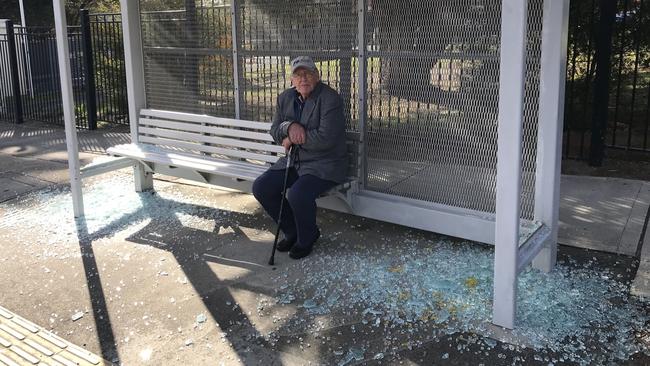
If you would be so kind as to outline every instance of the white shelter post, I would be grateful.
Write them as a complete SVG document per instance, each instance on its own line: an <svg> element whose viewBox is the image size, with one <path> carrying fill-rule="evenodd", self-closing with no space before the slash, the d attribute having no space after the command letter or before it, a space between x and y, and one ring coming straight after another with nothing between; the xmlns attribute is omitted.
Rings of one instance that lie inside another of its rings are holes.
<svg viewBox="0 0 650 366"><path fill-rule="evenodd" d="M125 67L128 96L129 117L132 143L138 143L138 120L140 110L145 107L144 63L143 50L140 22L139 1L120 0L123 32L123 38L125 58ZM145 171L144 167L139 163L134 166L134 178L136 191L141 192L153 188L153 178L151 173Z"/></svg>
<svg viewBox="0 0 650 366"><path fill-rule="evenodd" d="M74 98L72 86L67 27L64 0L53 0L57 46L57 53L60 72L60 80L62 95L67 150L72 199L74 216L79 217L84 215L83 199L81 185L80 168L76 127L76 119L74 109Z"/></svg>
<svg viewBox="0 0 650 366"><path fill-rule="evenodd" d="M537 160L535 191L535 204L534 217L551 229L551 234L546 244L533 261L534 267L547 272L551 271L556 262L559 212L561 161L561 146L563 125L568 31L569 6L570 0L544 0L541 54L540 87L538 123Z"/></svg>
<svg viewBox="0 0 650 366"><path fill-rule="evenodd" d="M528 0L502 0L501 26L498 131L496 212L493 310L493 324L512 329L514 325L516 306L517 280L517 266L519 235L521 191L521 172L523 113L527 20Z"/></svg>

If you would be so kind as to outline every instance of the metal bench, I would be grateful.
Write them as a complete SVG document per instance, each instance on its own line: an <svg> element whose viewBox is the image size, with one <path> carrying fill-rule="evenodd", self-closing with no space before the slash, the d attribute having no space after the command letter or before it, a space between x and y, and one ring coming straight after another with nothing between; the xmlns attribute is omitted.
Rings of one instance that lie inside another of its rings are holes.
<svg viewBox="0 0 650 366"><path fill-rule="evenodd" d="M107 150L108 154L140 163L148 174L159 173L209 184L227 187L251 193L253 181L281 156L285 154L284 147L275 144L270 134L271 123L242 120L151 109L142 109L138 121L138 142L114 146ZM357 189L356 167L358 166L358 156L356 149L358 142L358 133L347 133L348 151L352 154L349 175L349 181L330 190L327 194L338 197L351 206L351 196Z"/></svg>

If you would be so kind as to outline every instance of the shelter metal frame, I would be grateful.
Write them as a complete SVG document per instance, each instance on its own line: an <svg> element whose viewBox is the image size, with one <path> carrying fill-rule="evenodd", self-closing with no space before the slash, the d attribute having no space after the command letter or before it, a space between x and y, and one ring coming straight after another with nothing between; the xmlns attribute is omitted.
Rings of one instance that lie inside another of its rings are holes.
<svg viewBox="0 0 650 366"><path fill-rule="evenodd" d="M561 146L569 7L569 0L544 0L543 7L540 82L534 210L534 221L521 224L521 179L523 104L525 78L527 15L528 0L502 0L501 26L498 124L496 213L490 214L468 209L426 202L365 190L361 179L359 191L351 192L351 205L341 205L340 201L329 199L319 202L321 206L354 214L495 245L493 309L493 324L512 329L515 323L518 274L530 264L543 271L551 271L555 264L557 251ZM136 189L142 191L153 188L152 172L143 165L127 159L118 159L80 169L68 48L64 1L53 0L57 38L57 49L63 98L70 178L75 217L84 216L81 178L133 165ZM145 84L139 1L121 0L129 111L132 142L138 143L138 120L140 110L145 108ZM365 19L366 1L359 0L358 42L365 45ZM361 115L360 127L361 133L361 170L367 169L364 141L365 123ZM366 86L364 62L359 62L359 85ZM237 48L233 47L235 86L238 78ZM365 93L359 93L359 107L365 108ZM239 95L240 91L236 90L236 116L239 117ZM361 61L365 56L365 47L359 47L358 56ZM231 17L236 18L237 8L233 2ZM233 27L233 37L237 38L237 29Z"/></svg>

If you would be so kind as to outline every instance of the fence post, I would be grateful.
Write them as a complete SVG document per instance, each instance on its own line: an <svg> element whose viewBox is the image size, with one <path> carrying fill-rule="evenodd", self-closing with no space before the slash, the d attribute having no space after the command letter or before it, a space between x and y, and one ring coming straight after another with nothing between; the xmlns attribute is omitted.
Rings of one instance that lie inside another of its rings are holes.
<svg viewBox="0 0 650 366"><path fill-rule="evenodd" d="M5 26L6 28L7 44L9 60L10 72L12 83L12 88L14 107L14 121L18 124L23 123L23 116L22 99L19 75L16 44L13 23L11 20L6 20Z"/></svg>
<svg viewBox="0 0 650 366"><path fill-rule="evenodd" d="M602 166L604 156L605 142L605 136L607 125L608 115L609 81L611 69L610 56L611 58L613 24L615 20L616 12L616 1L606 0L599 0L600 14L599 25L596 43L596 53L595 57L596 65L596 73L595 77L591 141L589 160L589 166Z"/></svg>
<svg viewBox="0 0 650 366"><path fill-rule="evenodd" d="M93 58L92 39L89 12L86 8L80 11L81 21L81 27L83 54L83 58L85 74L84 76L86 95L86 108L88 127L91 131L97 129L97 114L96 91L95 74Z"/></svg>

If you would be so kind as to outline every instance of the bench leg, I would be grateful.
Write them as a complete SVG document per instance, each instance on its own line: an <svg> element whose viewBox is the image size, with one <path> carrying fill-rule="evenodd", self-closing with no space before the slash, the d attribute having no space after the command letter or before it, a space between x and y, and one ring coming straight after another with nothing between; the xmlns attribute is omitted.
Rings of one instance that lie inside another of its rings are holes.
<svg viewBox="0 0 650 366"><path fill-rule="evenodd" d="M532 264L534 268L538 269L546 273L551 272L554 267L556 263L557 253L557 229L555 235L551 235L547 241L545 245L533 260Z"/></svg>
<svg viewBox="0 0 650 366"><path fill-rule="evenodd" d="M135 188L136 192L141 192L153 189L153 174L149 172L145 171L144 167L140 164L136 164L134 167L134 176Z"/></svg>

